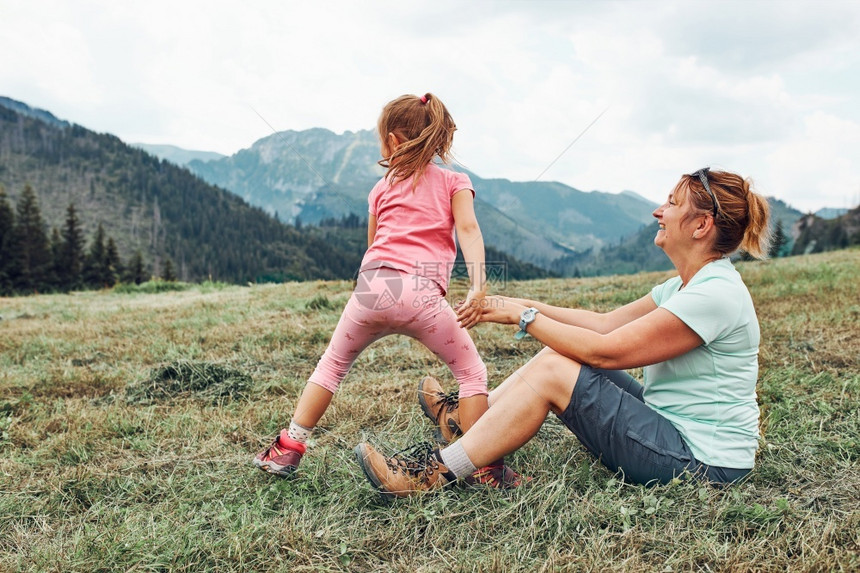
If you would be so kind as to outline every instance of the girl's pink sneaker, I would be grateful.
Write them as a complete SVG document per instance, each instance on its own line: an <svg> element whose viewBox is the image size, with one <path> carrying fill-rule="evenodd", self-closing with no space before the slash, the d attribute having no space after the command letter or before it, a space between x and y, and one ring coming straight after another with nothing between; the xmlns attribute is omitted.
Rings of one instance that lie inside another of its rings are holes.
<svg viewBox="0 0 860 573"><path fill-rule="evenodd" d="M297 468L301 459L307 448L305 444L289 438L287 429L282 429L280 434L268 448L256 455L253 461L254 465L264 471L282 477L289 477Z"/></svg>

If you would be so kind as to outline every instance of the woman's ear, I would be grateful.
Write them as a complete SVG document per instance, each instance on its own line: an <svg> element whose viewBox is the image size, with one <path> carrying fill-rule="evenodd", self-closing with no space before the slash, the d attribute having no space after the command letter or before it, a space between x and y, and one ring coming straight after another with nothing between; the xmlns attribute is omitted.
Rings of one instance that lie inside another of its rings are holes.
<svg viewBox="0 0 860 573"><path fill-rule="evenodd" d="M713 228L714 224L713 218L707 215L702 215L704 216L699 217L699 222L696 228L693 233L693 238L699 238L705 235Z"/></svg>

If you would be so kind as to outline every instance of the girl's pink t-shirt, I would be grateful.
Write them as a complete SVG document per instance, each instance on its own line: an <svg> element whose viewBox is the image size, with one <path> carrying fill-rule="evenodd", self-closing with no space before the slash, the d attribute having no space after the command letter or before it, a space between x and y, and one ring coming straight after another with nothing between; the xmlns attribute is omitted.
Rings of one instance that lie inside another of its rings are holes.
<svg viewBox="0 0 860 573"><path fill-rule="evenodd" d="M455 230L451 201L456 192L467 189L474 193L469 175L444 169L434 164L429 164L413 191L412 179L400 180L392 186L385 177L375 185L369 196L369 213L377 218L376 234L362 261L362 269L385 266L430 279L446 293L451 272L456 255Z"/></svg>

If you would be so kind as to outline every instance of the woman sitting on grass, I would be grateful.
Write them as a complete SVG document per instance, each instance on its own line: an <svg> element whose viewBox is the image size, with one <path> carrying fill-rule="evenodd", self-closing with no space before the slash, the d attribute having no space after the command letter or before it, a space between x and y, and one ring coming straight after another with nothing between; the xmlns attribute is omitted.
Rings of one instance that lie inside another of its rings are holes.
<svg viewBox="0 0 860 573"><path fill-rule="evenodd" d="M478 468L519 448L535 435L551 410L602 463L634 484L666 483L676 477L691 476L720 484L741 480L752 469L757 448L759 411L755 392L758 370L759 325L749 292L727 256L739 248L760 259L767 252L769 211L766 199L751 191L749 182L736 174L705 169L683 176L663 204L652 213L660 225L654 241L672 261L679 275L653 288L648 295L608 313L556 307L525 299L487 297L480 322L520 325L516 337L531 335L547 347L490 393L490 409L459 440L441 450L422 444L387 458L365 442L356 447L357 458L369 480L385 495L401 496L438 487L472 474ZM457 404L435 381L424 380L421 397L425 412L442 429L457 428ZM644 366L644 386L621 369Z"/></svg>

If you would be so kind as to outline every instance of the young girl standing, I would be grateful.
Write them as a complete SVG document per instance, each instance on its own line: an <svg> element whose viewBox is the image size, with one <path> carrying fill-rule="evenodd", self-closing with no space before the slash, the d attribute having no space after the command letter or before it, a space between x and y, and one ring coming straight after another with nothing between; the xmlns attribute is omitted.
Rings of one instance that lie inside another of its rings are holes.
<svg viewBox="0 0 860 573"><path fill-rule="evenodd" d="M429 93L422 96L404 95L386 104L377 123L385 174L369 194L368 248L359 271L356 287L345 308L327 348L305 386L288 428L283 429L273 443L253 459L256 467L284 478L295 471L307 447L307 441L330 403L337 388L360 353L374 341L391 334L404 334L416 339L447 363L459 385L459 412L461 429L465 431L488 409L487 370L467 330L478 322L486 292L483 238L474 212L472 183L467 175L444 169L434 163L436 157L447 164L456 125L441 100ZM444 300L456 254L454 230L471 279L468 295L456 313ZM519 477L499 460L475 472L475 481L505 487L517 484Z"/></svg>

